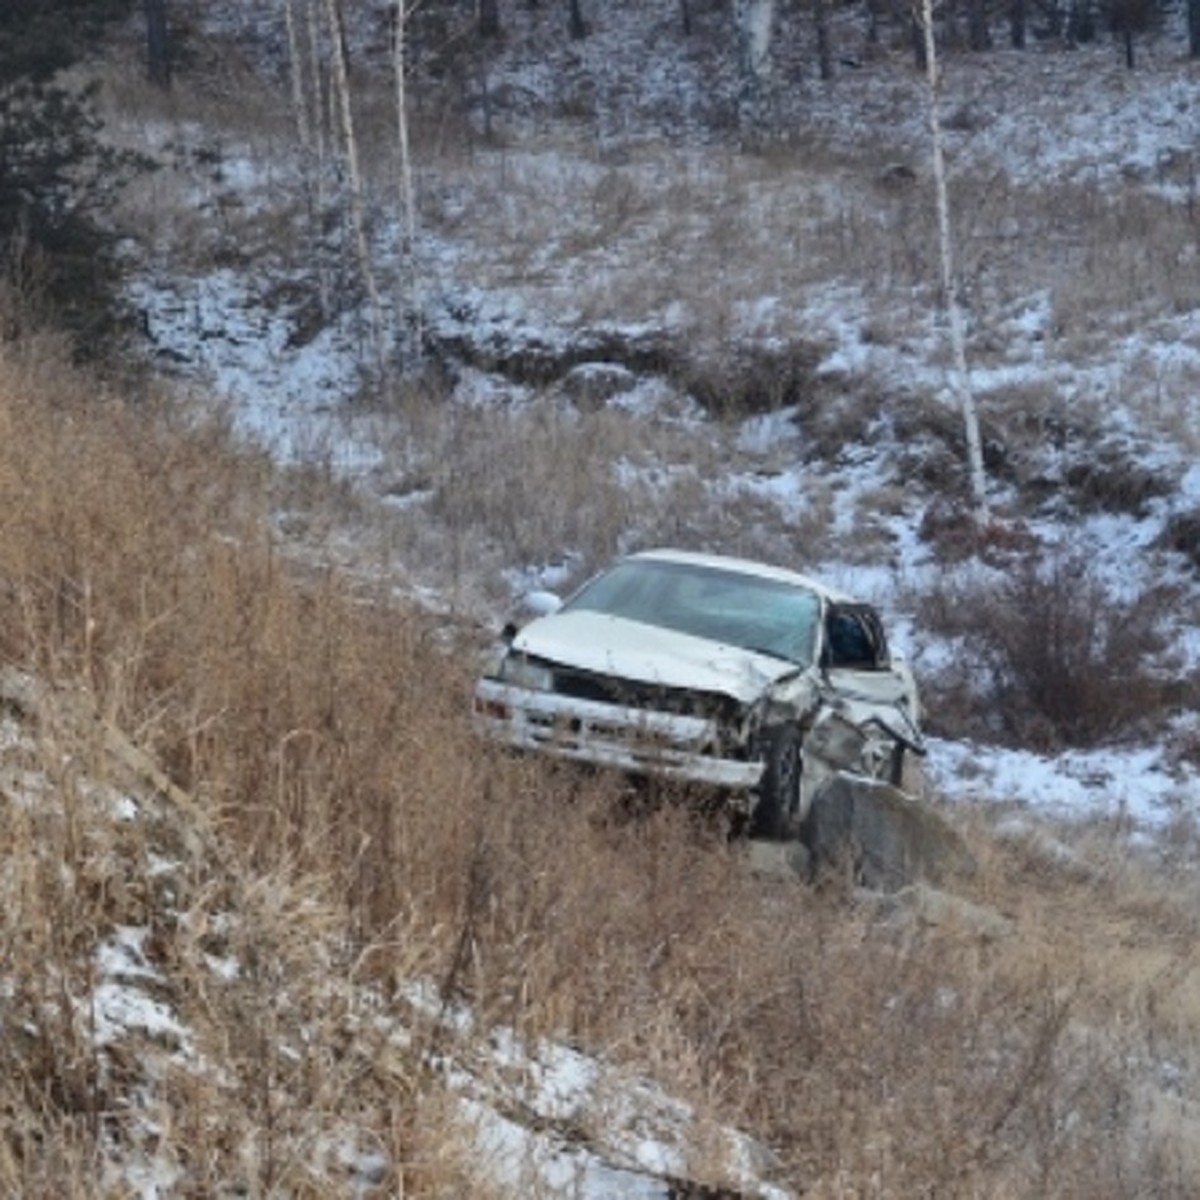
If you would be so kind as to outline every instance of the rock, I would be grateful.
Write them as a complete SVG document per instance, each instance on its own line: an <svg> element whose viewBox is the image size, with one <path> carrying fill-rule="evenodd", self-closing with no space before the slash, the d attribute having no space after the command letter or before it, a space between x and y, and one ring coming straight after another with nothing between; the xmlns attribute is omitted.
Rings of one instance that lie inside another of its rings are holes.
<svg viewBox="0 0 1200 1200"><path fill-rule="evenodd" d="M749 869L757 875L790 878L795 877L807 882L812 876L811 858L807 848L803 843L795 841L779 841L750 838L746 844L746 856Z"/></svg>
<svg viewBox="0 0 1200 1200"><path fill-rule="evenodd" d="M561 382L563 391L579 408L590 411L603 407L612 397L631 390L637 384L637 377L629 368L613 363L589 362L579 364L571 368Z"/></svg>
<svg viewBox="0 0 1200 1200"><path fill-rule="evenodd" d="M973 874L976 864L961 837L928 805L883 782L841 773L830 778L815 794L803 832L815 875L824 870L848 868L858 884L881 891L896 891L923 879L936 883L957 875Z"/></svg>
<svg viewBox="0 0 1200 1200"><path fill-rule="evenodd" d="M921 925L955 929L978 936L981 941L995 941L1012 935L1016 928L1015 922L995 908L975 903L922 882L918 882L888 895L886 899L889 914L903 922L915 922Z"/></svg>

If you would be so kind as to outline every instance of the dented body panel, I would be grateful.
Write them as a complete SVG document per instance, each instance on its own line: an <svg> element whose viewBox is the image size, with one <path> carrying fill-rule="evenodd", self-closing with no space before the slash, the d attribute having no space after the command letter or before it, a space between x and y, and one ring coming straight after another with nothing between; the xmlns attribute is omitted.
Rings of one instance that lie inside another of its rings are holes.
<svg viewBox="0 0 1200 1200"><path fill-rule="evenodd" d="M875 610L802 575L742 560L658 550L622 560L571 597L560 609L507 632L475 689L474 714L479 732L502 745L639 774L690 781L726 789L746 811L772 808L774 824L789 828L804 819L816 789L835 772L850 771L898 782L900 758L906 750L923 754L916 687L906 664L892 660ZM784 753L796 760L786 772L778 761Z"/></svg>

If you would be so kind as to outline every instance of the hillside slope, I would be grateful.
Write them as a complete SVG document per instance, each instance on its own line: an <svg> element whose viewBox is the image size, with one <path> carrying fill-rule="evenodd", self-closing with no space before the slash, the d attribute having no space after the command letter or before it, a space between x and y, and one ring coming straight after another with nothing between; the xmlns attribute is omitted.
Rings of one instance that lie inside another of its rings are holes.
<svg viewBox="0 0 1200 1200"><path fill-rule="evenodd" d="M281 8L218 3L177 9L189 52L169 97L139 83L134 40L99 64L111 137L161 164L122 199L132 294L144 311L152 376L123 399L37 338L0 350L0 553L0 812L7 858L0 992L7 1131L0 1141L0 1189L11 1195L755 1195L1190 1196L1197 1191L1196 851L1200 320L1195 192L1197 78L1175 29L1149 41L1132 75L1111 44L949 57L944 95L973 379L983 412L996 524L981 534L962 518L961 440L939 315L920 84L900 29L870 46L852 9L837 15L846 65L831 88L815 81L809 44L781 36L779 136L748 150L730 122L737 91L721 5L695 3L695 41L679 36L676 3L605 5L580 45L554 34L552 5L506 9L507 35L481 56L460 38L422 60L414 132L420 217L413 259L400 256L383 9L356 5L352 41L374 263L386 306L418 312L429 369L380 381L338 171L331 170L326 242L314 237L283 71ZM969 841L981 870L959 897L879 901L833 876L816 889L761 870L674 796L643 811L616 782L490 756L470 738L466 701L478 648L524 586L569 586L614 553L659 542L796 562L880 603L921 676L934 735L929 794Z"/></svg>

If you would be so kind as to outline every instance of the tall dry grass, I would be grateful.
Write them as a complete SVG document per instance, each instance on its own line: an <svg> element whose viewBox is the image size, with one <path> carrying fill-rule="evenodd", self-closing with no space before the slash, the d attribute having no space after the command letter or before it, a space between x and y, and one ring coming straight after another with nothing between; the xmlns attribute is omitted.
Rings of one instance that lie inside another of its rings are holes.
<svg viewBox="0 0 1200 1200"><path fill-rule="evenodd" d="M331 1140L358 1140L384 1154L383 1194L486 1195L488 1182L422 1049L437 1045L434 1028L397 1047L370 1018L411 1015L398 988L415 977L532 1039L549 1034L658 1079L694 1104L701 1119L740 1123L777 1152L779 1179L810 1196L1191 1196L1200 1177L1191 1100L1199 1083L1195 881L1185 865L1155 873L1112 838L1082 845L1070 871L1026 845L993 846L982 818L970 831L983 865L970 897L1011 919L1008 937L959 919L928 923L839 889L753 875L720 830L673 803L636 814L614 782L491 755L474 743L466 719L473 650L428 616L395 602L389 578L343 574L318 555L297 563L269 521L277 497L296 510L330 499L233 447L220 424L197 427L151 396L129 399L72 370L44 339L0 348L0 665L23 668L61 697L3 742L0 831L7 858L0 932L1 1191L15 1195L98 1195L114 1158L159 1153L178 1168L180 1193L350 1194L356 1184L322 1155ZM599 164L554 133L530 155L436 143L420 197L429 229L469 240L471 284L523 284L591 321L640 319L680 302L703 341L719 347L742 329L765 292L781 297L760 332L790 337L806 298L836 287L879 342L925 337L937 276L923 184L881 196L879 175L813 137L762 159L631 146L623 161ZM459 580L486 564L574 549L598 562L618 546L631 517L676 544L817 542L832 519L775 535L751 497L714 513L697 481L718 464L679 434L676 482L643 491L610 468L660 434L612 416L433 413L407 415L429 453L411 461L412 479L433 501L377 535ZM1103 310L1194 304L1193 225L1132 191L1107 202L1072 186L1028 193L991 178L958 181L965 286L983 330L1043 288L1066 354L1087 358L1112 334ZM97 948L124 927L146 928L147 995L168 1001L195 1039L195 1056L151 1074L164 1034L97 1045ZM265 159L288 136L282 108L181 91L184 105L249 139ZM164 240L196 238L195 262L210 253L181 176L146 185ZM158 762L179 791L152 801L114 766L102 730L115 728ZM239 250L283 251L293 233L232 214ZM158 94L115 94L135 123L178 117ZM720 1183L723 1163L696 1161L701 1178Z"/></svg>
<svg viewBox="0 0 1200 1200"><path fill-rule="evenodd" d="M0 1181L11 1194L97 1195L119 1157L151 1152L173 1164L183 1191L239 1184L252 1194L347 1195L357 1184L320 1149L341 1138L375 1148L384 1194L487 1194L486 1177L417 1043L390 1042L370 1013L410 1016L399 988L416 978L435 981L447 1002L470 1002L482 1032L500 1022L530 1038L561 1037L635 1074L647 1072L694 1105L699 1118L741 1124L776 1151L778 1179L812 1195L1187 1195L1198 1180L1188 1108L1176 1098L1197 1080L1194 881L1156 877L1117 854L1091 853L1089 870L1066 874L1028 849L995 849L976 831L983 864L972 898L1010 916L1006 938L954 919L928 924L846 893L753 874L721 830L684 803L631 808L612 781L496 756L474 744L465 713L473 659L432 620L335 571L297 570L266 524L276 483L262 461L237 453L219 429L189 426L151 398L125 402L35 347L6 347L0 363L0 665L30 672L55 696L32 723L10 712L3 752L3 1080L8 1132L0 1144ZM168 1004L185 1031L98 1039L98 947L127 927L144 928L145 994ZM104 748L112 729L152 757L171 778L152 798L124 777ZM724 1166L697 1155L696 1172L719 1184ZM156 1052L171 1052L165 1075L147 1074Z"/></svg>

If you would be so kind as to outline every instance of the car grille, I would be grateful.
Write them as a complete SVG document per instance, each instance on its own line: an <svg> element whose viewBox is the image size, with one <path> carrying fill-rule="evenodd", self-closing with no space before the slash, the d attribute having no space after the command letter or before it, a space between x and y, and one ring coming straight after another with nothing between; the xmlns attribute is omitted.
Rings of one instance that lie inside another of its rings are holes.
<svg viewBox="0 0 1200 1200"><path fill-rule="evenodd" d="M742 706L734 698L718 693L651 684L564 667L546 662L553 674L555 693L579 699L619 705L632 708L714 720L724 726L736 724Z"/></svg>

